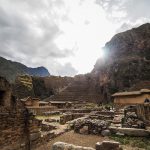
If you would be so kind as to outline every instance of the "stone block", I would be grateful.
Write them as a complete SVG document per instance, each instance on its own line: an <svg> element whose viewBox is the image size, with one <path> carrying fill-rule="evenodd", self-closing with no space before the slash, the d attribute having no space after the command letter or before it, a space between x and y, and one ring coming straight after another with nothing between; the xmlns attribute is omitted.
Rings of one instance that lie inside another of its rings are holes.
<svg viewBox="0 0 150 150"><path fill-rule="evenodd" d="M53 144L52 149L53 150L96 150L90 147L74 146L76 145L70 144L69 144L61 142L57 142Z"/></svg>
<svg viewBox="0 0 150 150"><path fill-rule="evenodd" d="M33 141L41 137L41 133L39 132L35 133L30 134L30 140Z"/></svg>
<svg viewBox="0 0 150 150"><path fill-rule="evenodd" d="M112 133L109 132L111 131L107 129L108 130L103 130L101 133L102 136L108 136Z"/></svg>
<svg viewBox="0 0 150 150"><path fill-rule="evenodd" d="M103 140L102 145L104 149L105 150L119 150L119 142L109 141L104 141Z"/></svg>
<svg viewBox="0 0 150 150"><path fill-rule="evenodd" d="M82 126L84 127L80 129L80 133L83 134L89 134L89 127L87 126Z"/></svg>
<svg viewBox="0 0 150 150"><path fill-rule="evenodd" d="M102 150L103 149L102 142L97 142L95 146L96 150Z"/></svg>
<svg viewBox="0 0 150 150"><path fill-rule="evenodd" d="M129 136L143 137L147 137L150 136L150 134L147 130L143 129L131 128L113 128L113 131L119 132ZM112 128L111 129L112 131Z"/></svg>

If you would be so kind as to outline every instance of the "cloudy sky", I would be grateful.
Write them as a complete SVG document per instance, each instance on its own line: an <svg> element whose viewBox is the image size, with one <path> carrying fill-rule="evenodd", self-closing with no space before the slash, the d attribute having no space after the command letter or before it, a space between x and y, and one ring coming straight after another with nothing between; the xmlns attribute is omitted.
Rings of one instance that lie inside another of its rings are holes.
<svg viewBox="0 0 150 150"><path fill-rule="evenodd" d="M14 61L18 61L30 67L45 66L52 75L72 76L76 74L86 73L91 71L96 61L99 57L103 59L105 53L101 49L105 44L115 34L140 25L147 22L150 22L150 0L0 0L0 56L10 59Z"/></svg>

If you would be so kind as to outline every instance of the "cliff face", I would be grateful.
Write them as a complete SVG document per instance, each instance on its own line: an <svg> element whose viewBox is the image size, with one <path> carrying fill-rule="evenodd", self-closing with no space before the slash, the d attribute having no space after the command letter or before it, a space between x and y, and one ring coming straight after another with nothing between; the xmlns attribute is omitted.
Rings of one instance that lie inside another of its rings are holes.
<svg viewBox="0 0 150 150"><path fill-rule="evenodd" d="M90 75L97 77L97 86L103 98L101 99L104 101L108 100L108 102L111 98L111 94L112 94L118 91L133 90L137 90L143 88L150 88L150 24L145 24L139 27L116 35L105 45L104 50L106 56L102 59L99 59L95 65L93 70Z"/></svg>
<svg viewBox="0 0 150 150"><path fill-rule="evenodd" d="M11 61L6 59L2 57L0 57L0 75L4 77L10 82L12 82L10 83L14 82L17 75L28 74L28 75L37 76L43 77L46 76L50 76L50 74L47 69L43 67L31 68L24 65L20 63Z"/></svg>

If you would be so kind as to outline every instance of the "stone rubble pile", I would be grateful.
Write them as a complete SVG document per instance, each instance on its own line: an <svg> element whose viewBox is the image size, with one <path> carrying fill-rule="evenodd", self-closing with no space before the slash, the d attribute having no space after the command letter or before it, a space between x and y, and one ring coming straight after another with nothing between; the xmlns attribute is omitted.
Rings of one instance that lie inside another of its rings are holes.
<svg viewBox="0 0 150 150"><path fill-rule="evenodd" d="M56 127L56 126L46 124L42 124L41 127L41 131L50 131L57 128Z"/></svg>
<svg viewBox="0 0 150 150"><path fill-rule="evenodd" d="M108 128L110 124L108 121L101 120L95 119L91 120L93 119L85 118L87 119L81 119L83 120L79 119L77 120L74 125L74 132L84 134L100 134L103 132L101 131L108 130Z"/></svg>
<svg viewBox="0 0 150 150"><path fill-rule="evenodd" d="M140 120L135 112L130 112L126 113L126 115L124 119L124 122L123 127L130 128L137 128L144 129L145 127L145 123L141 120Z"/></svg>

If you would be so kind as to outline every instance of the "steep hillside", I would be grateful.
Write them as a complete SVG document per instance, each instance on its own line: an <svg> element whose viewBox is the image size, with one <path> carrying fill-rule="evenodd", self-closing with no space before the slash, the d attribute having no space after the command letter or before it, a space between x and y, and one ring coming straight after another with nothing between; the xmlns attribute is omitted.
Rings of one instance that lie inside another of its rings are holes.
<svg viewBox="0 0 150 150"><path fill-rule="evenodd" d="M150 88L150 24L148 23L141 26L116 35L107 43L106 44L104 48L105 54L106 55L104 59L99 59L95 65L95 66L91 74L92 75L96 76L98 78L97 83L98 88L99 86L100 93L103 97L102 101L110 100L113 93L119 91L133 90L137 90L143 88Z"/></svg>
<svg viewBox="0 0 150 150"><path fill-rule="evenodd" d="M63 100L61 101L67 100L74 101L78 100L83 101L102 102L110 102L112 94L118 91L134 90L138 90L142 88L150 88L150 24L145 24L141 26L116 35L104 46L105 57L98 60L97 61L91 73L84 75L75 76L74 80L68 87L58 94L51 98L51 100Z"/></svg>
<svg viewBox="0 0 150 150"><path fill-rule="evenodd" d="M20 63L11 61L6 59L2 57L0 57L0 76L2 76L6 78L9 82L14 82L17 75L26 74L30 75L43 77L44 76L50 76L50 74L47 69L43 67L31 68L24 65Z"/></svg>

